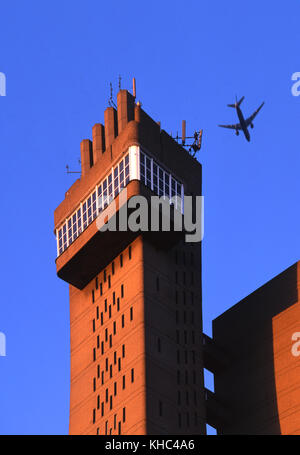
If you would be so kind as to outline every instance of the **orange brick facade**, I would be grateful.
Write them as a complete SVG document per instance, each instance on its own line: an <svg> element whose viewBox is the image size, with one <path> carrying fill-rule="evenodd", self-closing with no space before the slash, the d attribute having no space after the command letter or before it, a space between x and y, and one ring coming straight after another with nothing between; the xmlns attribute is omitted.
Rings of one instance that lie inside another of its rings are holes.
<svg viewBox="0 0 300 455"><path fill-rule="evenodd" d="M95 220L56 258L57 274L70 284L71 359L70 434L119 434L124 435L153 434L205 434L205 408L203 378L201 288L201 244L187 244L181 238L159 232L154 235L125 232L100 233ZM93 141L83 140L81 146L82 175L67 192L64 200L55 211L55 227L56 233L108 171L125 156L131 146L141 147L161 165L183 183L186 194L201 194L201 166L134 102L133 96L125 90L118 92L118 109L109 108L104 112L105 125L97 124L93 127ZM137 180L132 180L127 185L128 199L139 194L150 196L152 192ZM117 195L117 211L121 204Z"/></svg>

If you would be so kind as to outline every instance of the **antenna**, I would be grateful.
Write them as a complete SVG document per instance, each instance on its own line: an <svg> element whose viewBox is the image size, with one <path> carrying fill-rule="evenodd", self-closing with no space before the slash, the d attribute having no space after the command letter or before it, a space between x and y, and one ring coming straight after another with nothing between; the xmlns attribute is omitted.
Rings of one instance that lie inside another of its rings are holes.
<svg viewBox="0 0 300 455"><path fill-rule="evenodd" d="M136 97L136 80L137 79L133 78L133 94L134 100Z"/></svg>
<svg viewBox="0 0 300 455"><path fill-rule="evenodd" d="M108 103L110 107L114 107L117 108L113 100L113 87L111 81L110 84L110 97Z"/></svg>
<svg viewBox="0 0 300 455"><path fill-rule="evenodd" d="M68 174L76 174L74 173L78 174L77 173L81 174L81 171L71 171L69 170L69 166L67 163L66 168L67 169L66 172Z"/></svg>
<svg viewBox="0 0 300 455"><path fill-rule="evenodd" d="M182 145L185 145L186 135L186 121L184 120L182 120Z"/></svg>
<svg viewBox="0 0 300 455"><path fill-rule="evenodd" d="M67 163L66 167L67 171L65 172L68 174L80 173L81 175L81 171L69 171L69 166ZM81 164L81 160L79 159L78 158L78 163Z"/></svg>
<svg viewBox="0 0 300 455"><path fill-rule="evenodd" d="M119 82L118 87L119 85L119 90L121 90L121 79L122 79L120 75L119 76Z"/></svg>

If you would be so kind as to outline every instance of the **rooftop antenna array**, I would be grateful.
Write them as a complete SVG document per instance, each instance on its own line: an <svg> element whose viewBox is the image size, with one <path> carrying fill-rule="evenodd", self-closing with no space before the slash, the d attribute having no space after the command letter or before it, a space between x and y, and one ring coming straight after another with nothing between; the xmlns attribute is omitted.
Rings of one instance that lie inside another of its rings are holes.
<svg viewBox="0 0 300 455"><path fill-rule="evenodd" d="M192 157L195 157L196 153L201 150L202 144L203 129L199 130L200 131L195 131L193 136L186 136L186 122L184 119L182 122L182 135L181 137L177 135L174 139L175 139L179 144L181 140L181 145L184 147L188 147L188 151ZM185 143L187 139L189 143ZM190 141L193 140L193 142Z"/></svg>

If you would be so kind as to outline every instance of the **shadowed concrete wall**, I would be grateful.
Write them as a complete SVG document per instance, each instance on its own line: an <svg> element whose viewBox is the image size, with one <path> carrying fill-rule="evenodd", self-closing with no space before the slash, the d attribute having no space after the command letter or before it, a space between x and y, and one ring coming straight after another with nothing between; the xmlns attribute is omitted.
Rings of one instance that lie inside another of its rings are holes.
<svg viewBox="0 0 300 455"><path fill-rule="evenodd" d="M292 356L292 334L300 330L299 275L300 266L298 262L270 281L213 321L213 337L216 344L225 350L229 360L225 368L215 373L215 392L219 401L230 410L231 420L218 428L218 434L300 434L300 364L299 357Z"/></svg>

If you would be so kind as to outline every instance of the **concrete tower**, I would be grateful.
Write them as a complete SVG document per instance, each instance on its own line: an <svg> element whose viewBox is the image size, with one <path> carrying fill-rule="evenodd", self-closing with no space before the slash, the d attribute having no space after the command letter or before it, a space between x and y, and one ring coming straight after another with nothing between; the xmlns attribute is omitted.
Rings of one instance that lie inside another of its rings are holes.
<svg viewBox="0 0 300 455"><path fill-rule="evenodd" d="M106 208L105 197L117 204L117 216L123 206L122 189L126 187L127 193L125 204L136 195L143 195L148 199L153 195L166 196L201 195L201 165L146 114L128 91L120 90L117 96L117 110L109 106L104 113L104 124L95 124L92 130L92 141L86 139L81 142L81 176L67 191L64 199L55 211L55 233L57 237L57 275L69 284L70 303L71 351L70 434L120 434L124 435L159 434L205 434L205 415L202 354L201 260L201 243L186 243L182 235L166 232L147 233L117 230L102 232L97 228L97 216Z"/></svg>

